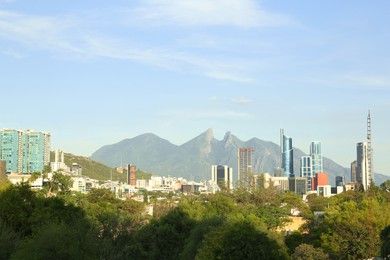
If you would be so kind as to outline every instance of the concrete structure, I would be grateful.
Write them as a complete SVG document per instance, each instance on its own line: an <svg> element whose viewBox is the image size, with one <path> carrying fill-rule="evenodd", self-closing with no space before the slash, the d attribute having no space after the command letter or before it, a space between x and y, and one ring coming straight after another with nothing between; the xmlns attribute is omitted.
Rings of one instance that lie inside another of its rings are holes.
<svg viewBox="0 0 390 260"><path fill-rule="evenodd" d="M0 160L6 160L6 172L9 173L13 172L20 173L25 173L42 172L45 166L49 165L50 161L50 141L51 137L49 133L30 130L23 131L10 129L3 129L0 133Z"/></svg>
<svg viewBox="0 0 390 260"><path fill-rule="evenodd" d="M233 190L233 170L232 168L225 165L212 165L211 170L211 180L217 184L221 190L226 190L230 191Z"/></svg>
<svg viewBox="0 0 390 260"><path fill-rule="evenodd" d="M273 177L272 179L274 187L278 190L282 191L286 191L289 190L289 178L287 177Z"/></svg>
<svg viewBox="0 0 390 260"><path fill-rule="evenodd" d="M4 129L0 131L0 160L6 161L6 172L9 173L13 172L16 173L21 173L23 168L23 131L19 130L8 129Z"/></svg>
<svg viewBox="0 0 390 260"><path fill-rule="evenodd" d="M356 183L357 183L356 168L357 163L356 160L352 162L351 165L351 182Z"/></svg>
<svg viewBox="0 0 390 260"><path fill-rule="evenodd" d="M289 190L301 196L307 193L307 178L303 177L291 177L293 178L289 178Z"/></svg>
<svg viewBox="0 0 390 260"><path fill-rule="evenodd" d="M344 186L345 182L344 184L344 177L342 176L336 176L335 179L336 187L340 186Z"/></svg>
<svg viewBox="0 0 390 260"><path fill-rule="evenodd" d="M322 155L321 142L317 141L315 141L311 143L310 148L310 155L312 159L312 177L316 176L317 173L319 173L323 172L323 164Z"/></svg>
<svg viewBox="0 0 390 260"><path fill-rule="evenodd" d="M304 177L307 178L308 182L308 188L307 186L308 191L314 190L313 189L314 183L312 183L312 178L314 177L313 172L312 157L310 156L302 156L301 158L300 177Z"/></svg>
<svg viewBox="0 0 390 260"><path fill-rule="evenodd" d="M238 151L238 182L239 188L249 188L252 186L251 181L252 181L253 169L253 148L239 148Z"/></svg>
<svg viewBox="0 0 390 260"><path fill-rule="evenodd" d="M370 185L371 181L371 177L369 174L368 163L367 144L364 142L359 142L361 143L357 143L357 150L356 171L356 178L357 182L363 185L365 191L366 190L367 190Z"/></svg>
<svg viewBox="0 0 390 260"><path fill-rule="evenodd" d="M136 181L135 177L136 171L136 166L131 164L128 164L127 167L127 184L131 186L136 186Z"/></svg>
<svg viewBox="0 0 390 260"><path fill-rule="evenodd" d="M50 164L52 172L53 171L63 170L64 171L69 171L69 167L65 164L64 154L65 153L61 150L58 149L54 151L55 155L54 162L51 162Z"/></svg>
<svg viewBox="0 0 390 260"><path fill-rule="evenodd" d="M293 153L292 138L289 137L284 134L284 129L280 129L280 140L281 160L281 167L284 171L284 176L287 177L294 177L294 173L293 158L294 160Z"/></svg>
<svg viewBox="0 0 390 260"><path fill-rule="evenodd" d="M82 175L82 168L79 164L75 163L73 163L70 170L71 170L71 173L77 175Z"/></svg>
<svg viewBox="0 0 390 260"><path fill-rule="evenodd" d="M318 196L329 197L332 195L331 189L331 185L318 185L317 188L317 192Z"/></svg>
<svg viewBox="0 0 390 260"><path fill-rule="evenodd" d="M28 130L23 133L23 167L22 172L25 173L42 172L45 166L50 166L50 145L51 145L50 141L51 137L49 133L44 132L40 132L32 130Z"/></svg>

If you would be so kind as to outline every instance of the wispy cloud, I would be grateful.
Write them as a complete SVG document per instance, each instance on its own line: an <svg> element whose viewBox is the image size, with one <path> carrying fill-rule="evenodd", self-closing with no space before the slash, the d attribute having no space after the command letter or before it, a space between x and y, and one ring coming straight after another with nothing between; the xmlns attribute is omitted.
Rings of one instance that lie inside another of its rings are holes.
<svg viewBox="0 0 390 260"><path fill-rule="evenodd" d="M158 24L173 24L179 26L230 26L247 27L270 26L286 25L292 23L289 17L283 15L265 11L259 4L258 1L250 0L212 0L214 1L206 0L145 0L143 6L137 10L145 19L152 22L154 21Z"/></svg>
<svg viewBox="0 0 390 260"><path fill-rule="evenodd" d="M346 80L354 83L360 85L366 86L372 88L386 89L390 88L390 78L381 76L365 75L348 74L342 78Z"/></svg>
<svg viewBox="0 0 390 260"><path fill-rule="evenodd" d="M244 62L239 63L223 58L216 59L209 56L204 56L201 54L192 54L188 52L178 50L173 47L166 48L153 46L153 42L143 43L139 43L133 42L131 38L125 36L117 37L109 33L103 33L89 23L81 17L67 15L59 16L40 16L26 15L21 13L9 12L0 10L0 38L10 40L34 48L47 50L55 54L65 52L73 55L65 55L68 58L74 55L74 57L93 58L104 58L134 61L161 67L171 70L187 71L187 73L200 74L214 79L231 81L246 82L250 82L251 78L240 76ZM13 53L15 58L17 57L16 53Z"/></svg>
<svg viewBox="0 0 390 260"><path fill-rule="evenodd" d="M247 119L253 118L253 115L246 113L239 112L230 110L195 110L175 110L171 111L166 111L161 114L164 116L166 116L178 118L184 119L182 118L193 120L206 120L211 119L215 120L220 119L228 119L232 120Z"/></svg>
<svg viewBox="0 0 390 260"><path fill-rule="evenodd" d="M237 98L235 98L231 99L232 102L240 105L247 105L253 102L253 100L247 98L241 97Z"/></svg>
<svg viewBox="0 0 390 260"><path fill-rule="evenodd" d="M16 51L12 50L6 50L8 51L3 51L2 54L13 58L16 59L22 59L26 56Z"/></svg>
<svg viewBox="0 0 390 260"><path fill-rule="evenodd" d="M250 78L244 77L242 77L234 73L230 73L222 71L209 71L211 72L207 72L207 76L208 76L215 79L224 80L234 81L241 82L249 82L254 81Z"/></svg>

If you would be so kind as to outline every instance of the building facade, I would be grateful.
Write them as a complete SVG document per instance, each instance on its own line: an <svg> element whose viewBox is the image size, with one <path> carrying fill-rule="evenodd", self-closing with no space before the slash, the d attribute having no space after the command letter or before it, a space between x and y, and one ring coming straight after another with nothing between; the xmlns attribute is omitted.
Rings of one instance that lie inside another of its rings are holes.
<svg viewBox="0 0 390 260"><path fill-rule="evenodd" d="M136 170L136 166L132 164L128 164L127 167L127 184L131 186L136 186L136 176L135 178Z"/></svg>
<svg viewBox="0 0 390 260"><path fill-rule="evenodd" d="M315 141L311 143L310 148L310 155L312 159L312 176L316 176L317 173L319 173L323 172L323 164L321 146L321 142L317 141Z"/></svg>
<svg viewBox="0 0 390 260"><path fill-rule="evenodd" d="M289 137L284 134L284 129L280 129L280 140L281 160L281 168L283 168L285 177L294 177L293 153L292 138Z"/></svg>
<svg viewBox="0 0 390 260"><path fill-rule="evenodd" d="M50 134L48 133L28 130L23 133L23 160L22 173L28 173L39 172L43 171L44 167L50 164Z"/></svg>
<svg viewBox="0 0 390 260"><path fill-rule="evenodd" d="M218 185L221 190L227 190L229 191L233 189L233 170L232 168L225 165L212 165L211 173L211 177L212 181Z"/></svg>
<svg viewBox="0 0 390 260"><path fill-rule="evenodd" d="M356 168L357 163L356 160L352 162L351 165L351 182L353 183L357 183Z"/></svg>
<svg viewBox="0 0 390 260"><path fill-rule="evenodd" d="M40 132L29 130L24 131L9 129L4 129L0 131L0 160L6 161L6 172L9 173L13 172L16 173L23 173L42 172L45 166L50 164L50 134L45 132Z"/></svg>
<svg viewBox="0 0 390 260"><path fill-rule="evenodd" d="M253 153L254 149L252 148L239 148L238 151L238 184L239 188L250 188L252 180L253 170Z"/></svg>
<svg viewBox="0 0 390 260"><path fill-rule="evenodd" d="M306 194L307 192L307 178L303 177L293 177L289 178L289 190L300 196Z"/></svg>
<svg viewBox="0 0 390 260"><path fill-rule="evenodd" d="M368 167L368 163L367 144L364 142L359 142L361 143L357 143L357 150L356 171L356 179L357 183L363 184L364 190L367 190L370 185L371 180L371 176L369 174Z"/></svg>
<svg viewBox="0 0 390 260"><path fill-rule="evenodd" d="M304 177L307 178L308 182L308 188L307 186L308 191L314 190L313 189L313 185L312 180L313 176L312 157L310 156L302 156L301 158L300 177Z"/></svg>

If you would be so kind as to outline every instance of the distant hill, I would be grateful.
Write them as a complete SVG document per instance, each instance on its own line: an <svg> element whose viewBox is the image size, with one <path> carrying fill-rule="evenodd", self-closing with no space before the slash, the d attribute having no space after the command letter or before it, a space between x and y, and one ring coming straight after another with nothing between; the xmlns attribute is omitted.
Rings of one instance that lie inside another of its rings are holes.
<svg viewBox="0 0 390 260"><path fill-rule="evenodd" d="M181 145L175 145L166 140L161 138L156 135L149 133L138 136L131 139L126 139L114 144L104 146L92 154L90 158L97 161L113 167L118 166L121 160L126 163L131 163L144 170L155 173L162 176L180 176L190 179L203 180L210 179L211 165L216 164L228 165L233 168L235 180L237 177L237 152L239 147L250 147L254 148L254 170L258 173L268 172L272 174L274 168L280 164L280 152L279 145L272 142L260 140L256 137L244 142L229 132L226 133L223 140L216 140L211 129L205 132L185 143ZM329 182L334 185L335 181L335 176L345 176L347 182L350 180L350 170L341 166L328 158L323 158L324 166L324 171L329 173ZM300 157L306 153L294 147L294 172L299 176ZM383 180L390 179L390 176L376 174L376 183L381 184Z"/></svg>
<svg viewBox="0 0 390 260"><path fill-rule="evenodd" d="M126 182L126 173L118 173L115 168L111 168L102 163L97 162L87 157L79 156L68 153L64 153L65 165L71 166L74 162L78 164L82 167L82 174L93 179L100 180L111 180L111 171L112 173L112 180L117 181ZM138 169L137 170L136 175L136 179L149 179L153 175L150 173L146 173ZM52 153L50 158L54 158L54 153Z"/></svg>

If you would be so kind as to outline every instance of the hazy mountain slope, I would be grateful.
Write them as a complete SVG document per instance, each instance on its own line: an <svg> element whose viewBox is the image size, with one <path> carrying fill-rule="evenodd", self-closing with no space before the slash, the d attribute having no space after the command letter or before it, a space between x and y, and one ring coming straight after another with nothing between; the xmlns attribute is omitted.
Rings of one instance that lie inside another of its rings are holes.
<svg viewBox="0 0 390 260"><path fill-rule="evenodd" d="M125 164L130 163L134 164L145 171L164 176L180 176L190 179L201 180L210 179L211 165L216 164L228 165L233 168L234 179L237 179L237 154L238 148L249 147L254 148L254 170L258 173L268 172L272 174L275 167L280 166L280 150L279 145L268 141L264 141L257 138L253 138L244 142L229 132L226 133L223 140L216 140L211 129L208 130L187 142L179 146L172 143L153 134L144 134L131 139L127 139L115 144L104 146L92 154L91 158L97 161L113 167L119 166L121 161ZM347 182L350 180L350 176L349 169L343 167L328 158L324 158L324 171L329 173L329 182L333 185L335 182L335 176L345 176ZM294 169L296 176L299 176L300 159L304 152L294 147ZM379 183L388 176L377 174L376 177L381 178Z"/></svg>
<svg viewBox="0 0 390 260"><path fill-rule="evenodd" d="M90 159L91 158L80 156L75 155L68 153L64 153L65 164L70 166L74 163L76 163L82 167L82 175L98 180L107 180L111 179L111 171L112 173L112 180L117 181L125 182L127 177L125 173L121 174L114 169L109 167L103 164ZM150 179L151 173L146 173L137 168L136 179ZM54 154L52 151L51 154L52 160L54 160Z"/></svg>

